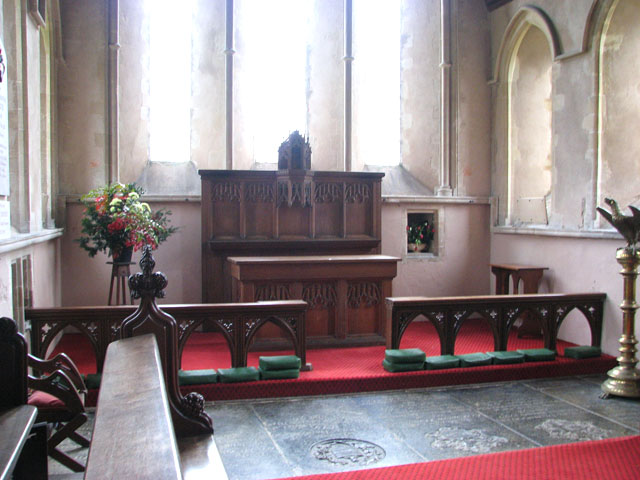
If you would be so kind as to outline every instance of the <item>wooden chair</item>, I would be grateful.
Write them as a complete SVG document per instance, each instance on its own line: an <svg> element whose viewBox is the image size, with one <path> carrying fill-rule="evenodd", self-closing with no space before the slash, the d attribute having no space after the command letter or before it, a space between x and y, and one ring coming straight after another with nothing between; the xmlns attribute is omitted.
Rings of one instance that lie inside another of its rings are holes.
<svg viewBox="0 0 640 480"><path fill-rule="evenodd" d="M15 401L20 400L22 404L26 403L38 408L37 422L46 422L51 427L47 442L48 455L75 472L84 472L84 466L57 448L64 439L68 438L84 447L89 447L90 441L75 431L88 420L84 406L85 385L73 361L64 354L60 354L49 360L43 360L28 354L26 340L16 329L15 322L10 318L3 316L0 320L0 357L18 372L14 377L12 392L6 392ZM41 375L27 375L27 366L31 367ZM9 373L0 373L0 378L9 377ZM4 361L0 366L0 370L4 370Z"/></svg>
<svg viewBox="0 0 640 480"><path fill-rule="evenodd" d="M43 360L28 354L28 365L36 372L42 372L42 376L28 376L28 386L31 391L28 400L28 404L38 407L37 421L49 423L52 427L47 442L49 456L73 471L82 472L86 467L56 447L67 438L84 447L89 447L91 441L75 431L87 421L87 416L84 405L87 389L77 368L70 358L64 354L58 354L53 359Z"/></svg>

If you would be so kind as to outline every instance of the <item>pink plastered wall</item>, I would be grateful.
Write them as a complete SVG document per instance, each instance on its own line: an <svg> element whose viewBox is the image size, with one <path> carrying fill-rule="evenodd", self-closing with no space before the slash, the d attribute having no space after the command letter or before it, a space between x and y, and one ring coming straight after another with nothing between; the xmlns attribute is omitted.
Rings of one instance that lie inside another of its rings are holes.
<svg viewBox="0 0 640 480"><path fill-rule="evenodd" d="M620 240L509 234L491 234L491 262L496 263L511 263L549 267L542 279L540 291L554 293L579 293L602 292L607 294L602 335L602 347L604 352L613 355L618 355L619 341L622 331L622 316L619 305L622 301L623 278L619 273L621 268L615 259L616 251L624 242ZM581 315L576 313L565 321L559 332L559 338L581 344L590 344L591 337L588 325Z"/></svg>

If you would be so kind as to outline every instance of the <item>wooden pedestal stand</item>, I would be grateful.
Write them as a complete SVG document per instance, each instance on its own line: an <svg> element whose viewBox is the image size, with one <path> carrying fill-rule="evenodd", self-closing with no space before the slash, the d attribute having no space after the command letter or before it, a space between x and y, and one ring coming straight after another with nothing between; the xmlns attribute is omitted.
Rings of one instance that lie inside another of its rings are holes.
<svg viewBox="0 0 640 480"><path fill-rule="evenodd" d="M127 287L126 287L128 279L130 275L130 266L135 264L132 262L107 262L107 264L112 264L112 269L110 287L109 292L108 305L112 305L113 289L115 280L116 286L116 305L127 305L126 296ZM133 299L131 298L129 303L133 304Z"/></svg>
<svg viewBox="0 0 640 480"><path fill-rule="evenodd" d="M623 266L621 273L624 279L624 298L620 306L623 313L623 331L620 341L620 355L617 359L619 365L608 372L608 378L602 385L602 399L612 395L633 398L640 398L640 373L635 367L638 362L635 356L637 352L636 345L638 343L635 337L635 313L638 308L636 301L636 279L638 275L638 266L640 262L640 252L631 247L617 249L616 260Z"/></svg>

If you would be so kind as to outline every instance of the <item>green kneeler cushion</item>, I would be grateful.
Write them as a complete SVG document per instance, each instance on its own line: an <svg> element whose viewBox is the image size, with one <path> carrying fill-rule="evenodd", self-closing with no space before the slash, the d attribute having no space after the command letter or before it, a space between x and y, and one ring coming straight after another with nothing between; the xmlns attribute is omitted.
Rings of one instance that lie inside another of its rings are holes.
<svg viewBox="0 0 640 480"><path fill-rule="evenodd" d="M460 366L460 360L457 356L451 355L444 355L438 356L427 357L425 363L427 370L432 370L443 369L456 368Z"/></svg>
<svg viewBox="0 0 640 480"><path fill-rule="evenodd" d="M282 355L280 356L263 356L259 357L259 364L260 370L267 371L301 369L301 362L300 358L294 355Z"/></svg>
<svg viewBox="0 0 640 480"><path fill-rule="evenodd" d="M258 369L254 367L236 367L238 368L220 369L218 371L218 375L220 383L231 383L240 382L255 381L259 380L260 374Z"/></svg>
<svg viewBox="0 0 640 480"><path fill-rule="evenodd" d="M212 369L203 369L201 370L179 370L178 375L179 385L195 385L217 383L218 377L216 370Z"/></svg>
<svg viewBox="0 0 640 480"><path fill-rule="evenodd" d="M492 357L484 353L479 352L477 353L465 354L456 356L460 359L460 367L469 367L478 366L491 365L492 361Z"/></svg>
<svg viewBox="0 0 640 480"><path fill-rule="evenodd" d="M382 363L384 369L389 372L393 373L402 372L424 370L424 362L408 363L394 363L390 362L385 359Z"/></svg>
<svg viewBox="0 0 640 480"><path fill-rule="evenodd" d="M420 349L416 348L412 348L408 349L389 349L385 350L385 359L388 363L397 364L409 364L424 363L426 356L424 352Z"/></svg>
<svg viewBox="0 0 640 480"><path fill-rule="evenodd" d="M567 357L577 359L582 359L595 357L599 357L601 354L601 348L597 346L588 346L584 346L568 347L564 349L564 356Z"/></svg>
<svg viewBox="0 0 640 480"><path fill-rule="evenodd" d="M85 386L89 389L97 389L100 387L101 377L101 373L94 373L92 374L87 374L84 378Z"/></svg>
<svg viewBox="0 0 640 480"><path fill-rule="evenodd" d="M542 361L550 361L555 360L556 353L554 351L544 348L538 349L520 349L516 351L525 354L525 361L529 362Z"/></svg>
<svg viewBox="0 0 640 480"><path fill-rule="evenodd" d="M524 363L525 359L525 355L523 353L516 351L493 351L489 352L485 352L492 358L493 364L498 365L503 364L507 364Z"/></svg>
<svg viewBox="0 0 640 480"><path fill-rule="evenodd" d="M296 368L290 369L270 370L266 370L259 368L260 376L263 380L278 379L295 379L299 378L300 369Z"/></svg>

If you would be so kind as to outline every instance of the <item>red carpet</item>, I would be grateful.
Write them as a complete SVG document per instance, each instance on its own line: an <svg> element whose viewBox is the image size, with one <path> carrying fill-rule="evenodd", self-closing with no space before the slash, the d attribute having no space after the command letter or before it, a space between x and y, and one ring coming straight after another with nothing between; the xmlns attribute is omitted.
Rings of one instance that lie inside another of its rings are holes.
<svg viewBox="0 0 640 480"><path fill-rule="evenodd" d="M517 479L522 480L585 480L589 479L608 480L627 480L640 479L640 436L634 436L602 440L496 453L421 463L338 473L293 477L297 480L388 480L392 479L413 480L423 479L454 480L468 479L479 480Z"/></svg>
<svg viewBox="0 0 640 480"><path fill-rule="evenodd" d="M388 373L381 367L385 346L308 350L307 361L313 364L313 371L302 372L298 380L273 380L232 384L216 384L185 387L184 392L197 391L203 394L207 400L218 400L345 393L452 385L533 378L602 373L616 365L615 358L605 355L601 357L583 360L573 360L558 356L555 361L430 371L399 373ZM230 368L230 355L222 336L214 333L194 333L190 338L183 354L182 369ZM493 339L488 327L483 321L467 320L460 331L456 345L456 354L489 351L493 350ZM401 348L420 347L428 356L440 354L438 337L433 326L426 322L415 322L409 326L402 340ZM92 373L96 371L94 355L87 340L78 335L66 334L57 346L56 351L65 351L75 361L82 373ZM519 339L514 331L508 342L508 350L543 347L541 339ZM291 354L291 350L279 352L254 352L249 355L248 364L257 367L259 355ZM562 355L565 347L573 344L558 340L558 354ZM95 401L96 395L90 395L89 402Z"/></svg>

